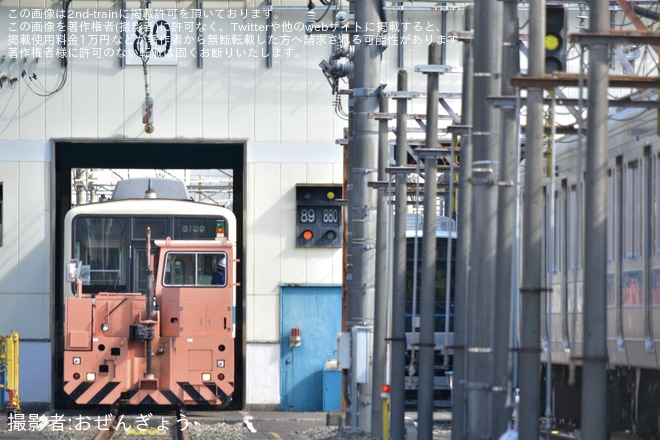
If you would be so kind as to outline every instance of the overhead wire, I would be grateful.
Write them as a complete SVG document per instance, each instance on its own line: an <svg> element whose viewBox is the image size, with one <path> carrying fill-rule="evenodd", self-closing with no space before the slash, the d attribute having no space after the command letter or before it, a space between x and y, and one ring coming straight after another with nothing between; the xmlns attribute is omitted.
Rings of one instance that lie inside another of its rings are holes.
<svg viewBox="0 0 660 440"><path fill-rule="evenodd" d="M53 90L48 90L47 86L39 81L38 76L36 73L36 65L38 62L38 58L31 62L26 73L21 75L29 90L36 95L42 97L49 97L61 91L66 83L68 76L68 69L65 65L63 67L61 75L58 80L58 83Z"/></svg>
<svg viewBox="0 0 660 440"><path fill-rule="evenodd" d="M21 72L21 76L26 84L28 90L40 97L49 97L61 91L64 87L68 78L68 55L67 51L68 31L68 13L72 0L67 0L64 4L64 11L62 19L62 24L61 58L60 63L62 68L62 72L54 89L49 90L46 84L39 82L36 68L39 58L35 58L28 66L26 71L25 66ZM28 63L25 58L23 63Z"/></svg>

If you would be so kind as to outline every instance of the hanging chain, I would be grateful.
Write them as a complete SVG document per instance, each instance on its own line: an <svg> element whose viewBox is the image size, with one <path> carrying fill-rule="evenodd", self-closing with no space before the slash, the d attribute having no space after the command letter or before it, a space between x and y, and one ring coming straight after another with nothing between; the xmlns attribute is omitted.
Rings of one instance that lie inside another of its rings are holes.
<svg viewBox="0 0 660 440"><path fill-rule="evenodd" d="M149 88L147 64L151 50L151 45L148 38L149 28L149 24L148 20L149 16L149 7L150 1L141 2L142 16L141 24L142 28L142 33L138 38L142 39L142 44L139 45L140 49L140 53L139 54L142 61L144 79L145 99L143 106L143 115L142 120L145 132L149 134L153 133L154 129L153 120L153 107L154 101L150 94Z"/></svg>

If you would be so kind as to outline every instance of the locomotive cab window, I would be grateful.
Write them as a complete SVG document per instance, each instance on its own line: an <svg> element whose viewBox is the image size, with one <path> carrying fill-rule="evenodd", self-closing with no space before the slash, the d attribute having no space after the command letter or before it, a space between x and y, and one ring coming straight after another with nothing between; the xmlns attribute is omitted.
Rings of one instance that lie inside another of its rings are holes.
<svg viewBox="0 0 660 440"><path fill-rule="evenodd" d="M181 252L169 252L166 257L163 284L167 286L215 286L222 287L227 285L227 256L225 252L207 253Z"/></svg>

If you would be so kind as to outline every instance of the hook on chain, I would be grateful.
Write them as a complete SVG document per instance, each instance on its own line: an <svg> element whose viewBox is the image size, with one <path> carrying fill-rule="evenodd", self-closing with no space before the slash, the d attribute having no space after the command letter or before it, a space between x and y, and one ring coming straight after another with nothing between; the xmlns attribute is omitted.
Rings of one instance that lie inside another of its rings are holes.
<svg viewBox="0 0 660 440"><path fill-rule="evenodd" d="M155 128L153 122L153 111L154 99L150 96L149 87L147 63L150 55L151 45L147 38L149 34L149 26L148 22L150 1L146 0L140 4L142 11L142 20L139 22L142 27L142 31L138 38L140 40L137 46L139 49L139 55L142 61L144 80L145 98L142 107L142 122L144 125L144 129L147 134L152 134Z"/></svg>

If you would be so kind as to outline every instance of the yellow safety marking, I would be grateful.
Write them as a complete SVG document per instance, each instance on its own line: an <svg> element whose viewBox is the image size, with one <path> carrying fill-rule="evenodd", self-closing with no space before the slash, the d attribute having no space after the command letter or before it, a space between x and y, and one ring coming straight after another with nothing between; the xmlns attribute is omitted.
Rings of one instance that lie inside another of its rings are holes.
<svg viewBox="0 0 660 440"><path fill-rule="evenodd" d="M273 432L269 433L274 436L277 439L282 440L282 438L283 437L279 436L279 434Z"/></svg>
<svg viewBox="0 0 660 440"><path fill-rule="evenodd" d="M168 435L169 430L159 430L158 428L144 429L130 428L124 431L120 430L116 431L120 434L126 435L147 436L163 436Z"/></svg>

